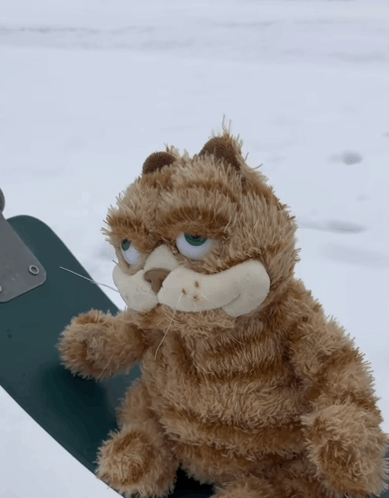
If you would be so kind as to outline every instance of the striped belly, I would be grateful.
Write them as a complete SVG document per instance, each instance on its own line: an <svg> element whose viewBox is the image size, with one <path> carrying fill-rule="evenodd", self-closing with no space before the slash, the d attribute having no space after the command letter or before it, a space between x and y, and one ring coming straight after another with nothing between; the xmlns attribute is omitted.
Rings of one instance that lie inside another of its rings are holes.
<svg viewBox="0 0 389 498"><path fill-rule="evenodd" d="M308 410L308 404L304 399L303 391L298 381L293 375L289 365L282 361L270 360L268 368L253 368L224 376L220 373L207 375L197 369L184 349L160 349L158 361L148 354L142 366L142 374L149 391L153 410L157 415L167 437L173 446L176 454L181 460L208 467L216 465L232 471L243 466L257 469L261 465L265 466L289 459L304 450L304 442L300 418L302 413Z"/></svg>

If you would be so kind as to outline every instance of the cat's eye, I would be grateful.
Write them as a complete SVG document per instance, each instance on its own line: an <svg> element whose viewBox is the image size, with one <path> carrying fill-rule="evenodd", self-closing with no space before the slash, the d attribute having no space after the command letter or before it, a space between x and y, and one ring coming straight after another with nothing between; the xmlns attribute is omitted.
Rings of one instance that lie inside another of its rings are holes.
<svg viewBox="0 0 389 498"><path fill-rule="evenodd" d="M176 243L177 247L182 254L187 257L191 259L202 259L210 250L212 246L212 239L206 238L199 235L192 235L187 233L183 233L178 236Z"/></svg>
<svg viewBox="0 0 389 498"><path fill-rule="evenodd" d="M139 251L138 251L131 245L131 241L127 240L129 239L124 239L121 243L121 251L122 253L124 258L129 264L134 265L139 261L140 255Z"/></svg>

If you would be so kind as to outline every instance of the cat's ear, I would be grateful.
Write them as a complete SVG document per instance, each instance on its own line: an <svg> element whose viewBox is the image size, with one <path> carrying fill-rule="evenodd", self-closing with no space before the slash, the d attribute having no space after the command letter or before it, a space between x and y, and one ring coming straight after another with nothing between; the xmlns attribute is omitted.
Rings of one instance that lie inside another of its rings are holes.
<svg viewBox="0 0 389 498"><path fill-rule="evenodd" d="M143 174L147 174L155 172L160 170L163 166L171 164L177 160L173 155L166 152L155 152L148 157L145 161L143 165L142 172Z"/></svg>
<svg viewBox="0 0 389 498"><path fill-rule="evenodd" d="M240 147L236 140L226 134L222 136L214 137L207 142L202 149L198 155L200 156L207 155L212 155L218 160L222 160L226 163L232 165L237 172L241 172L241 165L238 159L241 155Z"/></svg>

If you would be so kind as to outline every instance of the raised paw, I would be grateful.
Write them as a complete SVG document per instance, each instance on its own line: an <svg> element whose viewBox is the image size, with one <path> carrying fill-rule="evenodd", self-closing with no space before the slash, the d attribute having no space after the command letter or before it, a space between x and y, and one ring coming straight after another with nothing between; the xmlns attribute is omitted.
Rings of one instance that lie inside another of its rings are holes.
<svg viewBox="0 0 389 498"><path fill-rule="evenodd" d="M102 369L99 363L102 363L101 358L104 352L104 334L109 318L101 312L93 310L74 318L61 335L57 347L60 352L62 362L73 374L77 374L87 378L97 377L101 374Z"/></svg>

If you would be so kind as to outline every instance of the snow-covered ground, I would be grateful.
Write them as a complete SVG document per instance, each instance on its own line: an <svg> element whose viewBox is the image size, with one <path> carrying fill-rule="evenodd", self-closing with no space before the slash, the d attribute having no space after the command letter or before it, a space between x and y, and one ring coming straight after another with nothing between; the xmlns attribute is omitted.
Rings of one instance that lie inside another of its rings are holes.
<svg viewBox="0 0 389 498"><path fill-rule="evenodd" d="M3 0L0 5L0 85L1 111L0 187L6 196L5 218L25 213L39 218L54 230L97 281L112 285L112 253L100 231L108 208L118 194L140 174L144 159L167 143L196 154L213 131L220 131L223 114L232 124L232 131L243 139L250 166L260 165L282 201L290 205L300 224L298 236L302 260L296 273L323 303L328 314L336 316L371 363L385 423L381 427L389 433L389 289L389 59L389 2L374 0L211 0L142 0ZM0 389L0 498L81 497L107 498L117 496L63 450ZM118 293L102 288L119 307L124 306Z"/></svg>

